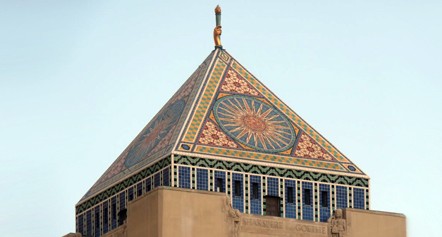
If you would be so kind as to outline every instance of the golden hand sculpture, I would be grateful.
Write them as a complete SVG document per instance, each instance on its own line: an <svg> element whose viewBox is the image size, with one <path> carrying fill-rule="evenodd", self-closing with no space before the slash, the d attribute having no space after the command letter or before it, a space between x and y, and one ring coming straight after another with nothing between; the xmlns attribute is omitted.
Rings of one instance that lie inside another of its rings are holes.
<svg viewBox="0 0 442 237"><path fill-rule="evenodd" d="M216 26L213 31L213 36L216 49L217 48L222 48L221 40L220 37L222 33L221 18L221 9L219 5L217 5L215 9L216 21Z"/></svg>
<svg viewBox="0 0 442 237"><path fill-rule="evenodd" d="M213 34L215 46L222 46L220 37L222 33L222 27L220 26L216 26L214 29Z"/></svg>

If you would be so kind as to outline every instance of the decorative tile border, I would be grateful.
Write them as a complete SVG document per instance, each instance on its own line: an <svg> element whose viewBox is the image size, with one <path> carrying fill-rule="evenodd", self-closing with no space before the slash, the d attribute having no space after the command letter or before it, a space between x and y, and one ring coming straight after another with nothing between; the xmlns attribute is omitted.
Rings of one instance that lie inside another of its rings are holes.
<svg viewBox="0 0 442 237"><path fill-rule="evenodd" d="M280 168L256 165L236 162L232 162L212 159L200 158L186 156L174 155L174 163L199 167L203 167L220 169L233 171L244 172L252 174L269 175L280 177L293 178L303 180L308 180L321 182L335 184L339 184L356 186L363 187L368 187L369 183L368 179L362 178L339 175L328 174L313 172L291 169Z"/></svg>
<svg viewBox="0 0 442 237"><path fill-rule="evenodd" d="M192 120L185 133L184 142L193 143L195 142L196 136L208 111L208 107L210 106L213 99L219 83L219 79L225 71L227 64L220 60L217 60L209 80L206 86L201 99L194 113Z"/></svg>
<svg viewBox="0 0 442 237"><path fill-rule="evenodd" d="M340 163L332 162L328 162L317 160L307 159L292 157L284 156L273 154L258 153L246 150L243 151L239 150L223 149L223 148L207 146L197 145L195 148L195 153L208 154L213 155L217 155L234 158L249 159L255 160L272 162L292 165L296 165L309 167L316 168L333 170L338 171L347 171Z"/></svg>
<svg viewBox="0 0 442 237"><path fill-rule="evenodd" d="M119 183L111 187L87 200L81 203L76 205L76 213L78 214L103 201L132 185L157 172L170 165L171 163L170 156L169 156L159 161L139 172L133 175Z"/></svg>

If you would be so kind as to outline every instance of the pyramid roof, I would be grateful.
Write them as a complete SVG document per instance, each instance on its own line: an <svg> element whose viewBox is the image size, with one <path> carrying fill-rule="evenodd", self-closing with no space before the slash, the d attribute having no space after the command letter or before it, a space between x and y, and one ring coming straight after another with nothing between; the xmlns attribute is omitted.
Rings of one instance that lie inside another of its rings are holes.
<svg viewBox="0 0 442 237"><path fill-rule="evenodd" d="M128 178L157 161L167 156L176 155L224 160L309 171L367 178L367 175L283 102L248 71L225 50L216 48L181 87L151 121L144 128L84 196L79 203L84 201Z"/></svg>

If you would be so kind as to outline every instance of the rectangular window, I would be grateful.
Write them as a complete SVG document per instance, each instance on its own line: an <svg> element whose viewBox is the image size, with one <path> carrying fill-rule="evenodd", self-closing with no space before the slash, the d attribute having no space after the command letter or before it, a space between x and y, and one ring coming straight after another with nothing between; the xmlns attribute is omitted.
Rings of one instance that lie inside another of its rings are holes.
<svg viewBox="0 0 442 237"><path fill-rule="evenodd" d="M326 191L321 191L321 206L324 207L328 207L328 192Z"/></svg>
<svg viewBox="0 0 442 237"><path fill-rule="evenodd" d="M216 178L215 187L216 192L223 192L224 188L223 190L223 179L221 178Z"/></svg>
<svg viewBox="0 0 442 237"><path fill-rule="evenodd" d="M106 233L108 230L108 203L106 202L104 203L103 214L103 233Z"/></svg>
<svg viewBox="0 0 442 237"><path fill-rule="evenodd" d="M95 223L95 236L99 236L100 234L100 215L99 211L100 213L99 207L96 207L95 210L95 217L94 215Z"/></svg>
<svg viewBox="0 0 442 237"><path fill-rule="evenodd" d="M139 183L137 186L137 197L140 197L142 194L142 183Z"/></svg>
<svg viewBox="0 0 442 237"><path fill-rule="evenodd" d="M267 196L265 197L266 203L266 215L271 216L280 216L280 198L278 197L271 196Z"/></svg>
<svg viewBox="0 0 442 237"><path fill-rule="evenodd" d="M365 200L364 195L365 197L364 190L365 189L358 188L354 188L353 192L354 200L354 208L360 209L364 209Z"/></svg>
<svg viewBox="0 0 442 237"><path fill-rule="evenodd" d="M311 205L312 201L311 203L311 189L304 189L304 195L303 200L304 198L304 204L307 205Z"/></svg>
<svg viewBox="0 0 442 237"><path fill-rule="evenodd" d="M83 235L84 235L83 228L83 214L79 216L78 219L78 227L77 232L82 234Z"/></svg>
<svg viewBox="0 0 442 237"><path fill-rule="evenodd" d="M92 234L92 213L90 209L86 214L86 230L87 236L91 236Z"/></svg>
<svg viewBox="0 0 442 237"><path fill-rule="evenodd" d="M267 194L271 196L279 196L279 180L276 178L270 178L270 176L267 180Z"/></svg>
<svg viewBox="0 0 442 237"><path fill-rule="evenodd" d="M125 208L126 206L126 194L124 191L120 193L120 210Z"/></svg>
<svg viewBox="0 0 442 237"><path fill-rule="evenodd" d="M146 183L146 190L147 192L151 191L152 187L151 180L151 178L147 178Z"/></svg>
<svg viewBox="0 0 442 237"><path fill-rule="evenodd" d="M188 167L179 167L179 187L184 188L190 188L190 168Z"/></svg>
<svg viewBox="0 0 442 237"><path fill-rule="evenodd" d="M235 180L234 183L234 195L237 196L241 196L241 182L239 180Z"/></svg>
<svg viewBox="0 0 442 237"><path fill-rule="evenodd" d="M112 203L111 210L111 217L113 221L116 220L116 203Z"/></svg>
<svg viewBox="0 0 442 237"><path fill-rule="evenodd" d="M293 187L287 187L287 202L290 203L294 203Z"/></svg>
<svg viewBox="0 0 442 237"><path fill-rule="evenodd" d="M338 186L337 185L336 190L337 208L341 208L340 209L348 207L347 200L348 202L347 193L347 187L342 186Z"/></svg>
<svg viewBox="0 0 442 237"><path fill-rule="evenodd" d="M215 191L218 192L226 192L225 188L226 174L225 172L219 171L215 171Z"/></svg>
<svg viewBox="0 0 442 237"><path fill-rule="evenodd" d="M263 210L262 209L261 187L261 177L259 176L251 175L250 178L250 188L251 192L250 205L250 213L253 214L257 214L261 215Z"/></svg>
<svg viewBox="0 0 442 237"><path fill-rule="evenodd" d="M170 174L169 168L167 168L162 171L163 179L163 186L170 186L170 181L169 172Z"/></svg>
<svg viewBox="0 0 442 237"><path fill-rule="evenodd" d="M259 199L259 184L255 182L253 183L252 184L252 199Z"/></svg>
<svg viewBox="0 0 442 237"><path fill-rule="evenodd" d="M197 169L197 189L200 190L207 190L208 188L208 170L202 169Z"/></svg>
<svg viewBox="0 0 442 237"><path fill-rule="evenodd" d="M154 188L161 186L161 173L159 172L155 174L154 177Z"/></svg>
<svg viewBox="0 0 442 237"><path fill-rule="evenodd" d="M133 187L130 187L128 190L128 200L130 201L134 199Z"/></svg>

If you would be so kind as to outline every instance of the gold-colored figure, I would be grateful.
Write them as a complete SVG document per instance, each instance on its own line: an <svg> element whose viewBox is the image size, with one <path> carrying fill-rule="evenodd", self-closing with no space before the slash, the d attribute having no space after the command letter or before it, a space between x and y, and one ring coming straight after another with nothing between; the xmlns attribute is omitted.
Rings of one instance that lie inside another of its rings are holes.
<svg viewBox="0 0 442 237"><path fill-rule="evenodd" d="M219 5L217 5L215 9L216 21L216 26L213 31L213 34L215 46L216 47L222 48L221 40L220 37L222 33L221 18L221 9Z"/></svg>
<svg viewBox="0 0 442 237"><path fill-rule="evenodd" d="M222 33L222 27L220 26L216 26L214 29L213 34L215 46L222 46L220 37Z"/></svg>

